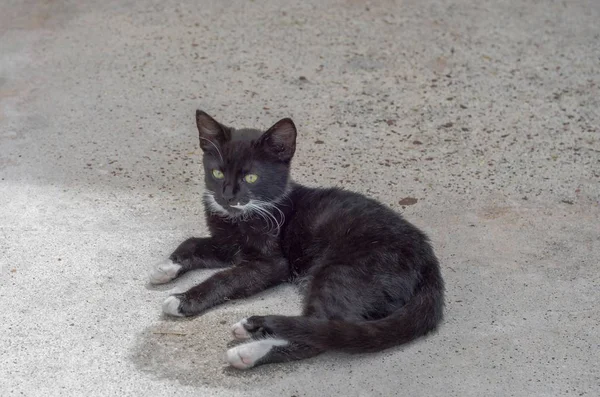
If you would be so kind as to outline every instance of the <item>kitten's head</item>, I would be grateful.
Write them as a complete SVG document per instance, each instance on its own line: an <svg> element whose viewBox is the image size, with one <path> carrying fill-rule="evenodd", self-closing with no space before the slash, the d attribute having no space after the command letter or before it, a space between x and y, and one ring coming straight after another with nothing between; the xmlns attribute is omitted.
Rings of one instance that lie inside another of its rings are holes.
<svg viewBox="0 0 600 397"><path fill-rule="evenodd" d="M203 163L205 171L206 194L205 199L209 210L224 216L233 217L254 211L261 211L255 207L264 208L274 204L284 196L287 190L289 179L290 163L295 151L296 129L292 120L288 118L279 121L265 132L253 129L236 129L222 125L203 111L196 110L196 119L203 156Z"/></svg>

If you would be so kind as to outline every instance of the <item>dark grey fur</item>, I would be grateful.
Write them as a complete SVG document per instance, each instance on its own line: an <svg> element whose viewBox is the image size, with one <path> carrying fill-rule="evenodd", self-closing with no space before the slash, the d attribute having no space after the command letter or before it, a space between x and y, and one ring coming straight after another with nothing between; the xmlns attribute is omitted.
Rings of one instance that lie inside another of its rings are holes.
<svg viewBox="0 0 600 397"><path fill-rule="evenodd" d="M193 316L226 300L246 297L278 284L299 278L307 280L304 309L301 316L256 316L248 318L247 331L257 338L269 335L290 341L288 346L274 348L259 364L305 358L330 349L358 352L376 351L410 341L435 329L442 319L444 285L437 260L425 234L386 206L359 194L334 188L309 188L294 183L289 178L290 163L295 151L296 129L291 119L283 119L265 132L249 129L236 130L220 124L203 112L197 111L196 117L203 155L207 193L205 198L206 218L212 237L190 239L181 244L169 258L182 266L179 274L198 268L230 267L184 293L175 295L181 300L178 311L185 316ZM229 205L244 204L250 200L260 200L264 213L236 209ZM244 181L246 173L258 174L258 180L251 184ZM215 179L212 169L222 170L226 178Z"/></svg>

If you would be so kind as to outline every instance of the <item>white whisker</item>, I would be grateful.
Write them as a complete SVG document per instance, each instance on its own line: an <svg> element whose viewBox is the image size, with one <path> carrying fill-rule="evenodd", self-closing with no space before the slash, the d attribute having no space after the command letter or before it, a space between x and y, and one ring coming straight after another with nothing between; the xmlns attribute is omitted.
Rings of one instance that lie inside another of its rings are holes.
<svg viewBox="0 0 600 397"><path fill-rule="evenodd" d="M238 204L230 206L240 211L236 213L231 213L217 202L214 197L214 192L208 190L204 193L206 205L210 211L231 219L239 219L246 222L253 215L260 218L265 222L268 229L268 233L274 232L277 236L285 222L285 213L277 206L282 200L287 199L293 205L290 198L285 194L273 201L265 201L258 199L250 199L246 204Z"/></svg>
<svg viewBox="0 0 600 397"><path fill-rule="evenodd" d="M241 205L234 205L232 207L240 210L246 220L252 213L260 217L266 222L270 232L274 232L278 234L285 221L285 214L272 202L268 202L256 199L251 199L248 203ZM271 210L277 211L279 218L273 214Z"/></svg>

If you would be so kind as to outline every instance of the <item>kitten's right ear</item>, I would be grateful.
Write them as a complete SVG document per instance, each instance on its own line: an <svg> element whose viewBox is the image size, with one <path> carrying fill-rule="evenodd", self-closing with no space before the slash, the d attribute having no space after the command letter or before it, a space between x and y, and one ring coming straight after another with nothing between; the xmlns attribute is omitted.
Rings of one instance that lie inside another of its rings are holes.
<svg viewBox="0 0 600 397"><path fill-rule="evenodd" d="M222 143L228 140L228 129L219 123L206 113L200 110L196 110L196 122L199 133L200 147L204 151L217 149L218 153L218 146Z"/></svg>
<svg viewBox="0 0 600 397"><path fill-rule="evenodd" d="M292 158L295 152L297 131L293 121L289 118L285 118L279 121L263 134L259 140L259 143L264 149L268 153L282 161L289 162Z"/></svg>

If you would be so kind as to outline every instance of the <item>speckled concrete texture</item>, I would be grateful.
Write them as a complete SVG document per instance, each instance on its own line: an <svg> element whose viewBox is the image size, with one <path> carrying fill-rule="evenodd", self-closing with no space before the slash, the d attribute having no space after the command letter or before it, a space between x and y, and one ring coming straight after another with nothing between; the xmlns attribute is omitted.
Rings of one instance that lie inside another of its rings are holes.
<svg viewBox="0 0 600 397"><path fill-rule="evenodd" d="M547 1L491 0L319 1L125 1L3 0L0 11L0 396L556 396L600 395L600 4L597 0ZM171 320L160 315L160 305L170 288L185 288L210 274L198 272L161 288L146 285L147 270L186 237L207 233L201 205L202 175L193 113L196 107L233 126L267 127L282 117L293 117L300 133L294 179L310 185L341 186L368 194L393 207L431 235L447 282L447 318L438 333L411 344L375 354L355 355L329 353L302 362L261 367L245 373L227 368L221 359L229 343L229 325L251 314L299 312L301 298L294 286L283 286L247 300L232 302L192 320Z"/></svg>

